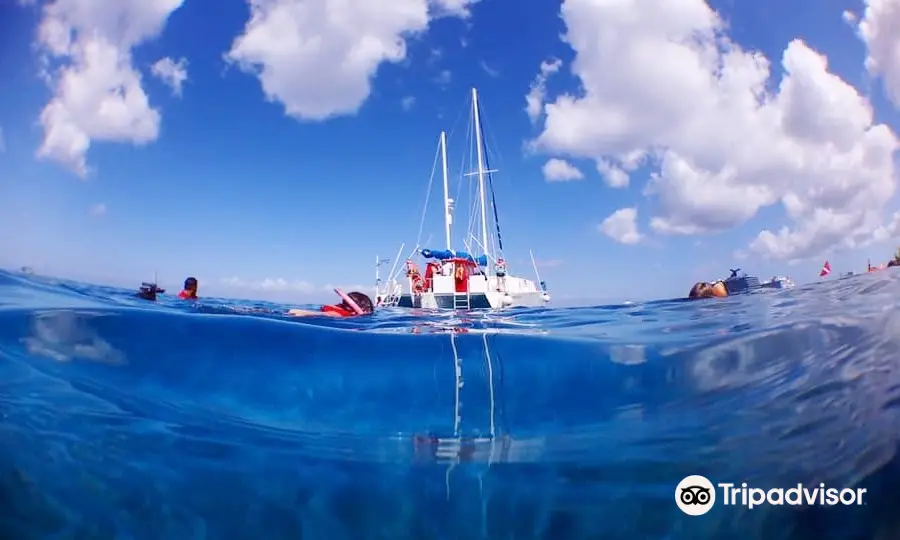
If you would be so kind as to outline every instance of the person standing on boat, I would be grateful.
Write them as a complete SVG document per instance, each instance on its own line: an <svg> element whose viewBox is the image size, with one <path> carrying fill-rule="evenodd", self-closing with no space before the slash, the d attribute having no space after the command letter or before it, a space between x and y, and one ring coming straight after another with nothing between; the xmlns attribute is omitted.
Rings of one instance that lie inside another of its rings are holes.
<svg viewBox="0 0 900 540"><path fill-rule="evenodd" d="M298 309L291 309L285 314L295 317L324 316L333 317L351 317L371 314L375 311L371 298L363 293L355 291L346 294L339 289L334 289L335 293L343 300L338 304L330 305L323 305L319 311Z"/></svg>
<svg viewBox="0 0 900 540"><path fill-rule="evenodd" d="M506 277L507 268L505 260L502 258L498 258L496 262L495 268L495 272L496 276L501 277Z"/></svg>
<svg viewBox="0 0 900 540"><path fill-rule="evenodd" d="M441 275L442 270L441 267L441 263L437 262L427 262L424 278L424 289L427 293L433 290L433 280L435 275Z"/></svg>
<svg viewBox="0 0 900 540"><path fill-rule="evenodd" d="M505 277L507 273L507 268L505 260L501 257L496 260L495 269L495 274L497 278L497 286L496 290L499 292L505 292Z"/></svg>

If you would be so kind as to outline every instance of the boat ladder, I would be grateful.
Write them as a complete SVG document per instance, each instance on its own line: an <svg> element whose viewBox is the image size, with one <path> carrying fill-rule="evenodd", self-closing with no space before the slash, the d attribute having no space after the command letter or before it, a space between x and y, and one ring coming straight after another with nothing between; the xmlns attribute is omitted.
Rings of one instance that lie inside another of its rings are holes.
<svg viewBox="0 0 900 540"><path fill-rule="evenodd" d="M459 310L470 310L470 294L466 293L465 295L458 294L454 294L454 309Z"/></svg>
<svg viewBox="0 0 900 540"><path fill-rule="evenodd" d="M384 291L380 294L381 298L381 302L380 305L384 307L396 307L399 303L402 290L399 285L399 284L394 281L389 281L386 285Z"/></svg>

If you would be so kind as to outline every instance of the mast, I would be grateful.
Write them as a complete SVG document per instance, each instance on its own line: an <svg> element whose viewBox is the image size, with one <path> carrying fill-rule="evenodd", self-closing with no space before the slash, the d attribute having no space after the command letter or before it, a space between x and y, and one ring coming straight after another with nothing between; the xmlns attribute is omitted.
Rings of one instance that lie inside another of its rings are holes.
<svg viewBox="0 0 900 540"><path fill-rule="evenodd" d="M443 184L445 233L446 245L447 251L452 250L451 239L451 225L452 221L451 208L451 201L449 197L448 176L448 170L446 148L446 134L442 130L440 140L441 144L442 160Z"/></svg>
<svg viewBox="0 0 900 540"><path fill-rule="evenodd" d="M375 276L375 291L376 297L378 294L378 288L381 282L380 277L380 272L381 260L380 256L376 255Z"/></svg>
<svg viewBox="0 0 900 540"><path fill-rule="evenodd" d="M477 90L473 86L472 90L474 125L476 140L477 159L481 217L482 246L484 254L488 255L487 222L486 205L483 157L483 142L481 136L481 129L477 95Z"/></svg>

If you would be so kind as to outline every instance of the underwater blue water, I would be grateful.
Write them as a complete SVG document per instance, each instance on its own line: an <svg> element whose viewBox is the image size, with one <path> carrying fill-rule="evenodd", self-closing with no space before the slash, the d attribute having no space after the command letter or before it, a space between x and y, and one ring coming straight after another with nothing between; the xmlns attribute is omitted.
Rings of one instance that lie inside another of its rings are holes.
<svg viewBox="0 0 900 540"><path fill-rule="evenodd" d="M0 539L540 539L900 538L900 466L895 458L900 430L900 274L890 270L788 290L691 302L677 300L628 305L455 314L384 310L369 318L297 320L279 315L289 306L204 299L195 304L163 296L156 304L135 298L131 291L0 272ZM819 484L867 487L866 504L852 507L715 507L703 517L685 516L674 503L675 485L688 474L763 487Z"/></svg>

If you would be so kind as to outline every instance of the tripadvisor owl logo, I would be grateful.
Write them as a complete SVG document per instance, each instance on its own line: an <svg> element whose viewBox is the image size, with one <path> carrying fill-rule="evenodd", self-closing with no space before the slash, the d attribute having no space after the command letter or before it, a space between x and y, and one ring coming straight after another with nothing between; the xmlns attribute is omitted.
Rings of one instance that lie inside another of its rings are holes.
<svg viewBox="0 0 900 540"><path fill-rule="evenodd" d="M750 510L761 505L772 505L776 506L787 505L795 506L812 505L830 506L839 505L864 505L867 488L858 488L846 487L842 489L827 487L823 482L815 487L806 487L801 482L790 488L775 488L765 489L748 486L746 482L739 483L721 483L717 484L721 491L720 504L724 506L743 506ZM701 475L691 475L680 481L675 490L675 501L679 509L688 515L699 516L708 513L716 502L716 489L710 480Z"/></svg>
<svg viewBox="0 0 900 540"><path fill-rule="evenodd" d="M686 514L693 516L698 516L706 514L714 505L716 497L715 486L706 478L699 475L691 475L680 481L675 490L675 500L678 508Z"/></svg>

